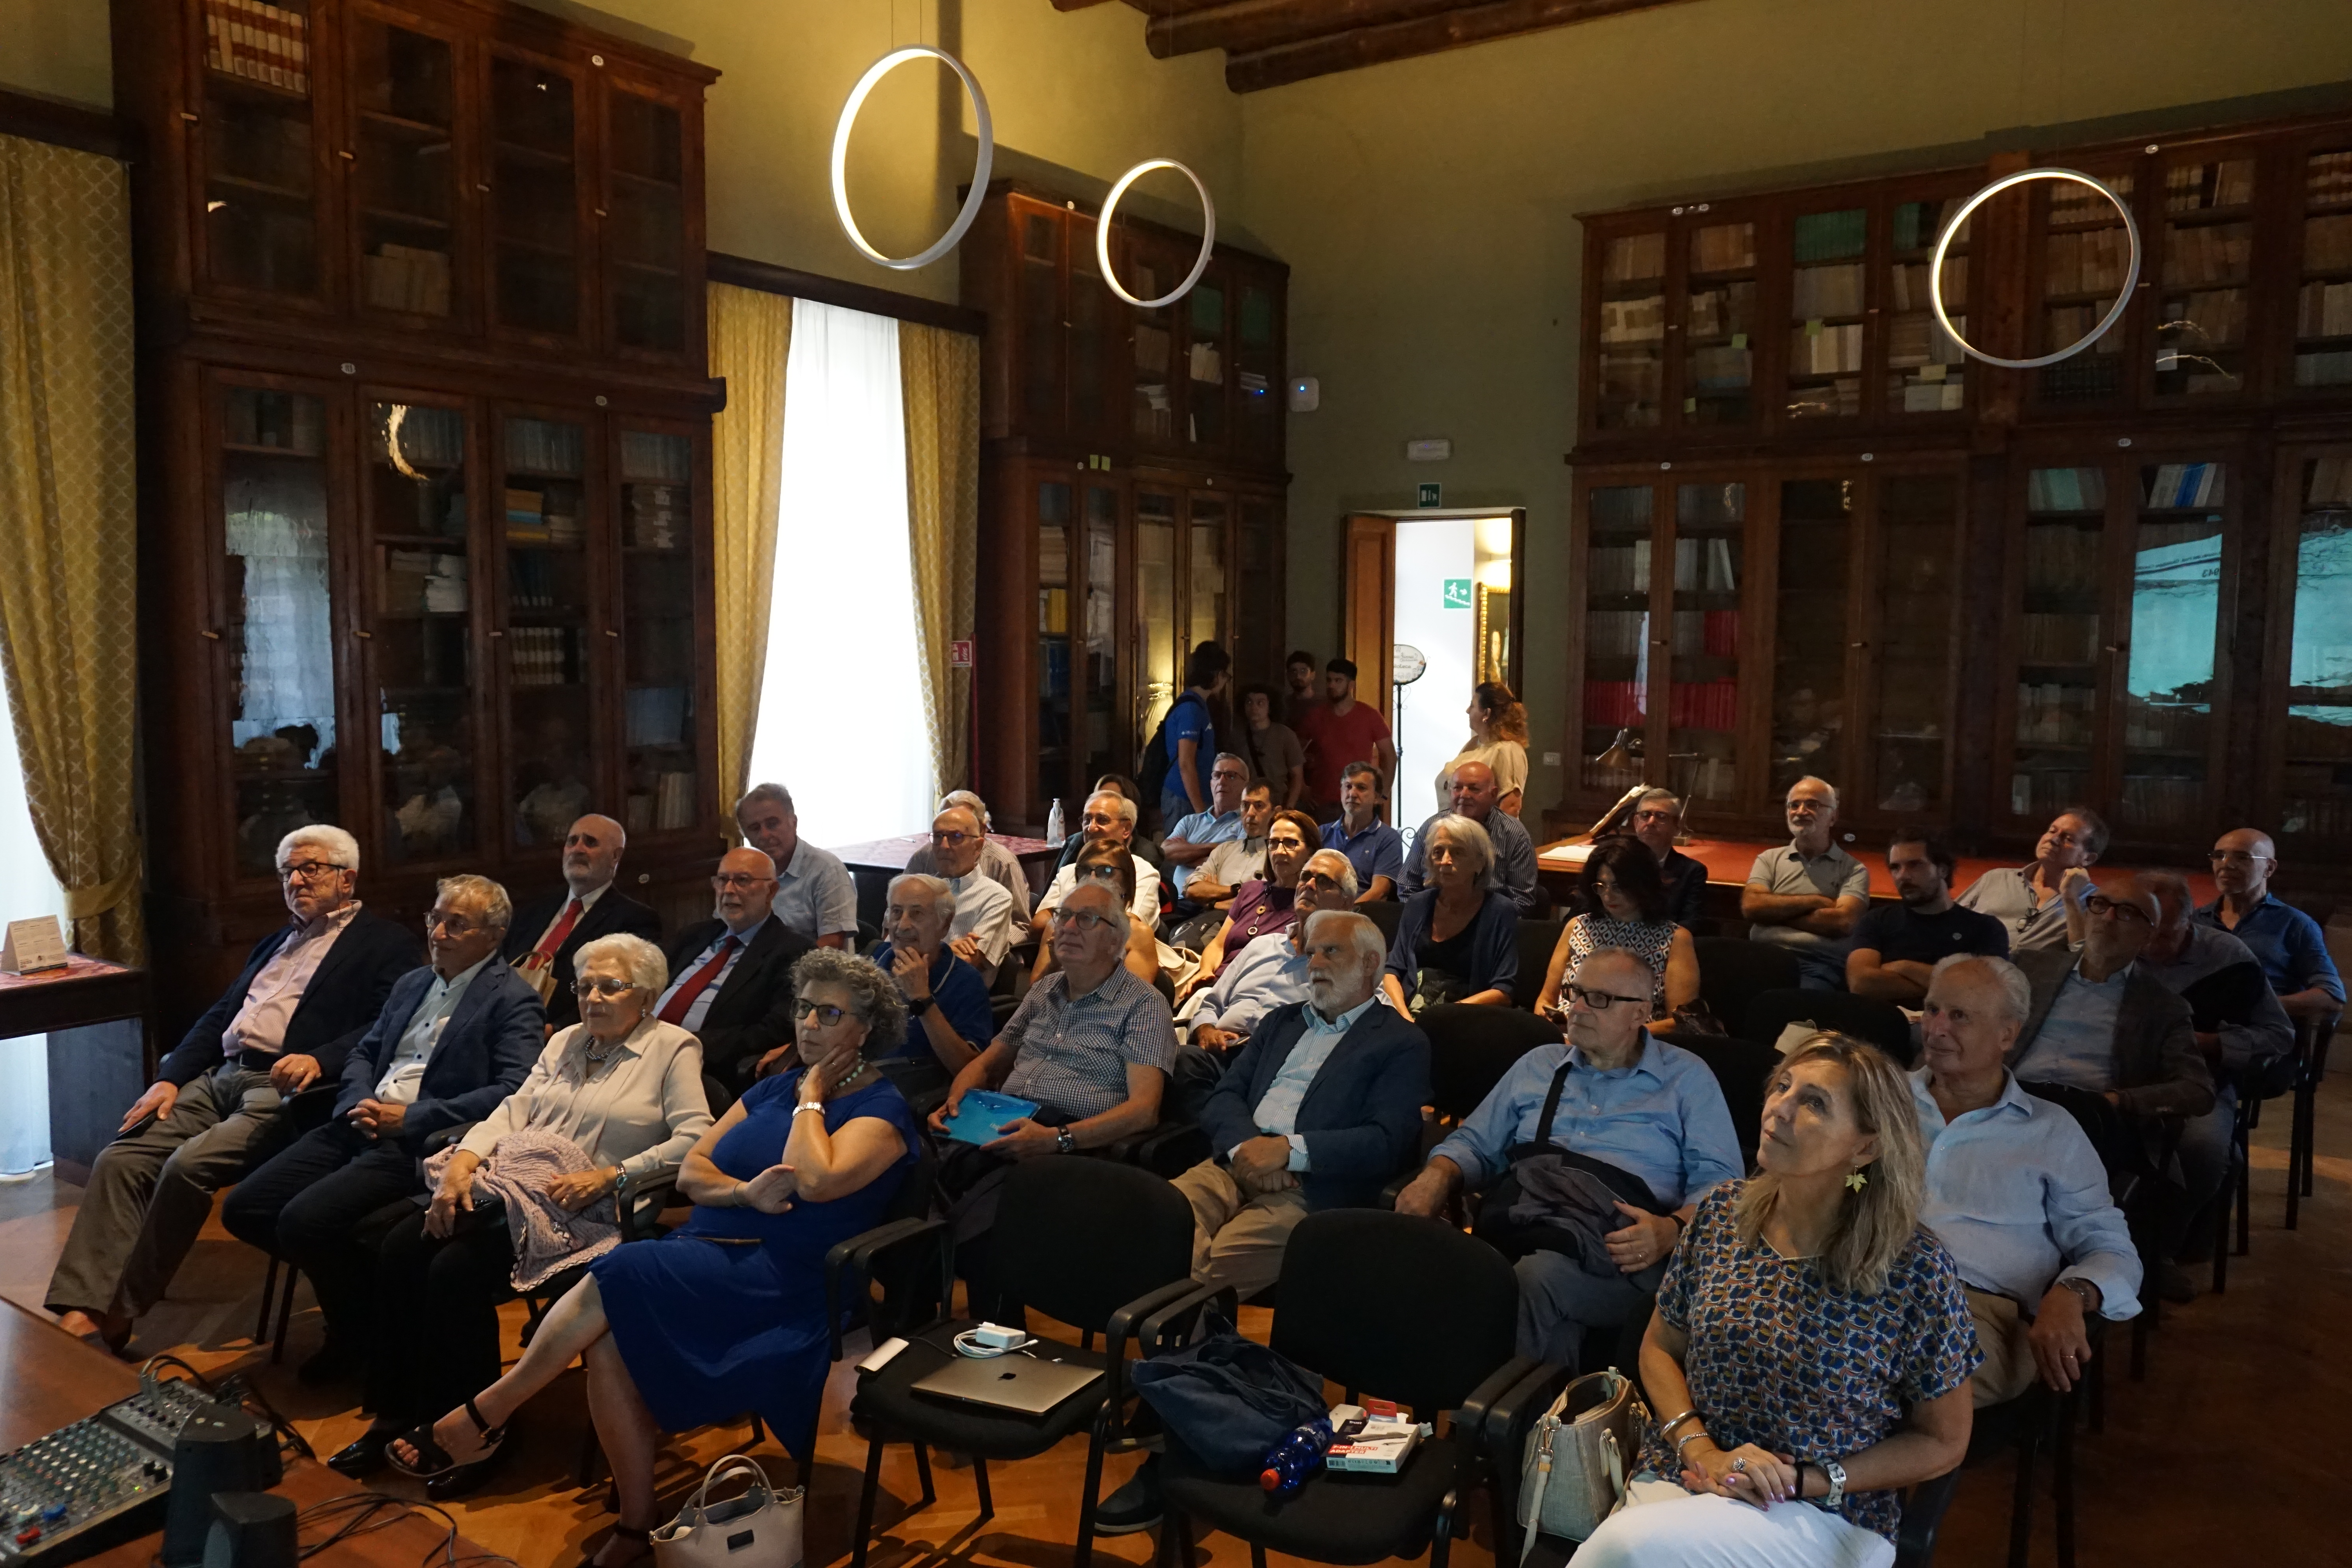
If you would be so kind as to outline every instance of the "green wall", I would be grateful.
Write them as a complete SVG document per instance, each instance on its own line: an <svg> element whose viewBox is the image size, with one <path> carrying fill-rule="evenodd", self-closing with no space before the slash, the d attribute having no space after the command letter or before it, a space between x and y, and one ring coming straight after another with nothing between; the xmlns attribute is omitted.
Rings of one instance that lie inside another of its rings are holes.
<svg viewBox="0 0 2352 1568"><path fill-rule="evenodd" d="M1553 805L1565 775L1539 756L1563 745L1569 472L1561 457L1573 441L1581 236L1572 214L1863 172L1982 160L1984 136L2006 128L2085 121L2352 79L2352 5L2341 0L1696 0L1681 5L1297 84L1244 98L1244 208L1264 241L1292 266L1290 370L1321 378L1322 410L1290 419L1290 640L1327 650L1338 638L1339 519L1349 510L1411 507L1416 480L1441 479L1447 506L1525 505L1528 510L1526 683L1532 728L1530 803ZM1407 464L1405 441L1450 435L1455 456L1442 464Z"/></svg>

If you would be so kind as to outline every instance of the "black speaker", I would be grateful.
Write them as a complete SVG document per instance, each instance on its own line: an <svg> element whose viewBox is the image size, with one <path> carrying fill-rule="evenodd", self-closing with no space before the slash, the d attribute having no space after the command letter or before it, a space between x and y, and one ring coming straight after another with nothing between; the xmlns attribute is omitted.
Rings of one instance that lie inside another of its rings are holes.
<svg viewBox="0 0 2352 1568"><path fill-rule="evenodd" d="M173 1454L173 1471L161 1556L167 1568L192 1568L204 1561L214 1516L212 1499L219 1492L255 1492L270 1484L266 1459L275 1455L271 1439L247 1413L233 1406L225 1405L191 1416L178 1433Z"/></svg>
<svg viewBox="0 0 2352 1568"><path fill-rule="evenodd" d="M263 1492L222 1492L212 1498L214 1515L203 1551L202 1568L296 1568L298 1561L297 1510L292 1500Z"/></svg>

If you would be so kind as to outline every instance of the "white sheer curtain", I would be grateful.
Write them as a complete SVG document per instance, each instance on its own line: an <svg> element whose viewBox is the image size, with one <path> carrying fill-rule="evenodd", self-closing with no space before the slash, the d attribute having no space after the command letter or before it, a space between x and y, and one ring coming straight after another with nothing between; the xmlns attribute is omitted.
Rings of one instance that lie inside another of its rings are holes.
<svg viewBox="0 0 2352 1568"><path fill-rule="evenodd" d="M909 541L902 384L896 320L800 300L795 302L787 367L774 590L761 699L751 750L752 780L782 782L793 795L802 836L823 847L918 832L932 816L931 769L919 666Z"/></svg>
<svg viewBox="0 0 2352 1568"><path fill-rule="evenodd" d="M0 921L64 913L64 899L36 839L23 785L23 774L5 680L0 682ZM37 1035L0 1040L0 1180L25 1175L50 1163L47 1036Z"/></svg>

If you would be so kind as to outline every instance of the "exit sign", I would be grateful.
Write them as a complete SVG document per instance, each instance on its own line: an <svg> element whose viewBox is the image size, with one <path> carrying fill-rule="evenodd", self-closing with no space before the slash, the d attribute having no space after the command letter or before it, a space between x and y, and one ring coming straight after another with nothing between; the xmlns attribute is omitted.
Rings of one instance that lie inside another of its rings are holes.
<svg viewBox="0 0 2352 1568"><path fill-rule="evenodd" d="M958 639L950 642L950 668L973 668L973 639Z"/></svg>
<svg viewBox="0 0 2352 1568"><path fill-rule="evenodd" d="M1423 482L1417 485L1417 508L1431 509L1442 507L1442 482Z"/></svg>

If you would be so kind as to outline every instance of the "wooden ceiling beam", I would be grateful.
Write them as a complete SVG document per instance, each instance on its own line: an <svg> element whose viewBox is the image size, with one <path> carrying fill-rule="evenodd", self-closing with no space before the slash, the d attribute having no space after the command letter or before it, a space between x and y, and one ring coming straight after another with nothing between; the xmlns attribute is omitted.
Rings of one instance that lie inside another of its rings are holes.
<svg viewBox="0 0 2352 1568"><path fill-rule="evenodd" d="M1229 89L1239 93L1259 90L1318 77L1674 3L1677 0L1488 0L1448 9L1440 14L1351 28L1348 31L1246 51L1229 51L1225 74Z"/></svg>
<svg viewBox="0 0 2352 1568"><path fill-rule="evenodd" d="M1210 4L1171 12L1164 6L1152 14L1146 28L1149 45L1155 57L1165 58L1216 47L1241 54L1348 32L1355 28L1437 16L1459 8L1464 0L1214 0Z"/></svg>
<svg viewBox="0 0 2352 1568"><path fill-rule="evenodd" d="M1069 12L1084 9L1104 3L1106 0L1051 0L1055 9L1060 12Z"/></svg>

